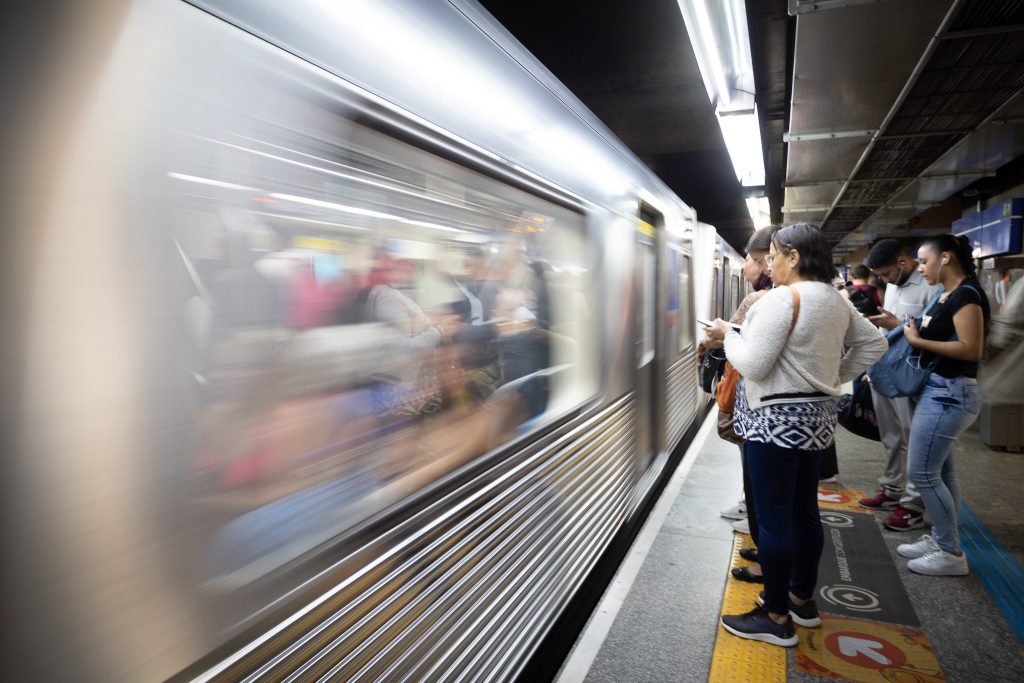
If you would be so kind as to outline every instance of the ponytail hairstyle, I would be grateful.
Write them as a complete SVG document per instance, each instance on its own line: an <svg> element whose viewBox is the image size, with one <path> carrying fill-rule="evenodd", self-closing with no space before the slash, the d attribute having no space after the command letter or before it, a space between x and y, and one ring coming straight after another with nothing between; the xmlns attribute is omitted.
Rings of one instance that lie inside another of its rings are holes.
<svg viewBox="0 0 1024 683"><path fill-rule="evenodd" d="M972 278L977 278L976 266L970 241L966 236L960 235L944 234L927 238L920 246L927 246L936 253L951 252L959 263L966 276Z"/></svg>

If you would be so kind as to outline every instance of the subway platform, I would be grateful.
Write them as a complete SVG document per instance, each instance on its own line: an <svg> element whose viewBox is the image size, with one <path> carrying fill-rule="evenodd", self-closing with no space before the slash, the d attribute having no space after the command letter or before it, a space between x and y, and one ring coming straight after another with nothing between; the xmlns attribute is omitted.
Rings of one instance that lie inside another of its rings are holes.
<svg viewBox="0 0 1024 683"><path fill-rule="evenodd" d="M837 429L840 470L837 483L822 484L818 492L826 538L816 597L824 621L820 629L797 628L800 644L789 650L732 636L719 626L719 615L749 610L763 585L740 582L730 576L729 568L747 563L738 557L739 549L750 544L749 536L738 534L718 512L734 504L742 490L738 447L720 439L714 428L716 413L711 411L559 673L559 683L603 683L681 681L891 681L923 683L934 681L1023 681L1024 675L1024 520L1021 507L1024 455L993 451L983 444L975 427L964 434L958 447L957 465L963 493L961 532L972 570L968 577L929 577L910 573L895 546L917 539L922 531L892 532L881 526L884 515L857 507L859 495L873 492L884 465L881 445Z"/></svg>

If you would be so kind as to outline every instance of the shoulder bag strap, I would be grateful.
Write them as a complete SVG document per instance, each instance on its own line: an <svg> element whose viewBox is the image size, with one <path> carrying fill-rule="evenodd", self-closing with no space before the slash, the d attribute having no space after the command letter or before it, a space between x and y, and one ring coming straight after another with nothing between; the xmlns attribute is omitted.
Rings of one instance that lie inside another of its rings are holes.
<svg viewBox="0 0 1024 683"><path fill-rule="evenodd" d="M789 333L791 335L798 318L800 309L800 295L798 290L794 286L790 286L789 288L791 292L793 303L793 313Z"/></svg>

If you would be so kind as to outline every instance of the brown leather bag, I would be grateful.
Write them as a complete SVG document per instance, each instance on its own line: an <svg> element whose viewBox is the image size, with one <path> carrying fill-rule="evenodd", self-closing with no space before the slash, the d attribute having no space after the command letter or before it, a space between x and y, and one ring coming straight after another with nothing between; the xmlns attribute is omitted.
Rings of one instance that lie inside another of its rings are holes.
<svg viewBox="0 0 1024 683"><path fill-rule="evenodd" d="M717 429L720 437L733 443L742 444L744 440L733 431L734 422L733 413L735 408L736 390L740 375L730 363L726 360L722 377L718 384L716 392L716 402L719 409ZM800 296L795 287L790 287L793 301L793 315L789 332L791 334L798 318L800 306Z"/></svg>

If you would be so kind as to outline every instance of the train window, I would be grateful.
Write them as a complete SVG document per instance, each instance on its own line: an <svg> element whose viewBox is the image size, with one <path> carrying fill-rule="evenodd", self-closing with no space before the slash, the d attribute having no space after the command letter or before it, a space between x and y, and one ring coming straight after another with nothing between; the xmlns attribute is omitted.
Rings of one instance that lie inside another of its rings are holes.
<svg viewBox="0 0 1024 683"><path fill-rule="evenodd" d="M689 295L691 266L691 257L686 254L677 253L680 262L678 270L678 280L677 284L679 305L678 328L679 352L684 351L694 343L694 328L695 322L692 318Z"/></svg>
<svg viewBox="0 0 1024 683"><path fill-rule="evenodd" d="M202 401L194 420L196 494L216 528L202 562L207 583L227 589L239 588L281 567L454 470L593 396L599 388L592 254L582 215L399 141L308 102L294 102L289 125L272 125L272 111L250 118L237 112L238 130L184 136L167 179L177 209L171 217L178 260L189 288L180 305L191 351L181 364L203 380Z"/></svg>

